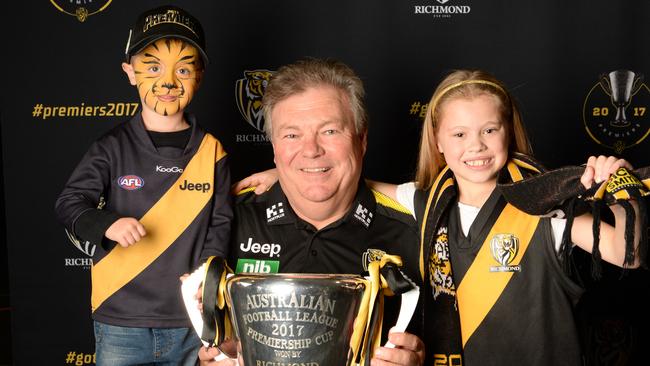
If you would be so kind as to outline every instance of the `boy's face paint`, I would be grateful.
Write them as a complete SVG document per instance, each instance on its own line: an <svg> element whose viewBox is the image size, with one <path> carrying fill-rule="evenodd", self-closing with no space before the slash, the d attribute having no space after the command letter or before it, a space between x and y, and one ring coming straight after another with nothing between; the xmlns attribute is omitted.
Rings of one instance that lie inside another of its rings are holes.
<svg viewBox="0 0 650 366"><path fill-rule="evenodd" d="M190 102L199 85L201 76L200 62L198 50L194 46L176 39L162 39L153 43L132 58L132 62L136 84L142 103L160 115L172 115L183 111Z"/></svg>

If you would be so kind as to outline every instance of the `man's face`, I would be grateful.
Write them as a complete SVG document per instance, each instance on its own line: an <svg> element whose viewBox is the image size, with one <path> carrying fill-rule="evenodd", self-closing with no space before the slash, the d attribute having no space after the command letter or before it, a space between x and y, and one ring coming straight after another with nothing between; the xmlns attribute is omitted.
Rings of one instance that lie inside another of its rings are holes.
<svg viewBox="0 0 650 366"><path fill-rule="evenodd" d="M201 71L199 67L200 63L200 56L197 49L189 44L175 39L162 39L153 43L132 58L133 78L129 75L132 84L136 85L144 108L148 108L161 115L173 115L184 110L190 102L200 83Z"/></svg>
<svg viewBox="0 0 650 366"><path fill-rule="evenodd" d="M302 93L294 95L276 104L271 114L272 124L272 142L275 156L274 160L278 171L280 183L290 201L308 203L328 203L339 209L341 205L349 205L355 195L362 165L362 161L366 147L366 133L359 135L355 130L353 116L347 96L342 92L330 86L311 87Z"/></svg>

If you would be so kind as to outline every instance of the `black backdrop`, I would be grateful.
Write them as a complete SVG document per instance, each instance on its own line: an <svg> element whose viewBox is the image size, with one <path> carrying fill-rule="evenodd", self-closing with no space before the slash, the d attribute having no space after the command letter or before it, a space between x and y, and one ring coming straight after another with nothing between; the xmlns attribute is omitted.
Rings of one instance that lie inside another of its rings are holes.
<svg viewBox="0 0 650 366"><path fill-rule="evenodd" d="M615 108L599 83L600 76L619 68L650 76L650 4L646 1L526 1L428 0L202 1L171 1L195 14L205 26L211 62L201 89L189 108L202 124L219 138L230 154L234 179L272 165L272 151L260 132L244 118L238 107L236 87L247 71L270 71L304 56L333 57L348 63L364 79L371 126L364 173L370 178L392 182L412 180L423 109L438 81L452 68L483 68L503 80L518 98L537 157L549 167L583 163L590 154L614 154L614 143L624 146L616 152L638 166L649 165L650 145L645 137L650 130L649 89L640 79L626 108L631 125L616 130L608 126ZM138 96L120 69L129 28L138 12L159 5L161 1L53 0L34 2L11 1L3 4L2 28L5 40L1 112L4 186L12 318L13 359L16 365L91 364L93 348L89 303L89 258L68 242L53 213L53 202L76 164L93 140L128 116ZM648 302L639 297L648 293L650 282L646 272L634 271L620 281L618 271L611 271L604 281L593 284L577 310L589 364L647 364L650 358L642 338L648 334ZM90 14L83 22L72 14L83 6Z"/></svg>

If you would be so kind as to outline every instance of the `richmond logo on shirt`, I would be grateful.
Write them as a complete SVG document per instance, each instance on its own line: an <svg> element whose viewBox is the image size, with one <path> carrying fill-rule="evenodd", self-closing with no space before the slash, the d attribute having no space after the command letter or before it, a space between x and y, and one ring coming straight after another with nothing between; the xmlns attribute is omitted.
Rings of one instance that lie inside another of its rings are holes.
<svg viewBox="0 0 650 366"><path fill-rule="evenodd" d="M519 250L520 246L519 238L512 234L503 233L501 234L497 234L490 240L490 247L493 258L502 266L494 266L490 267L490 272L520 272L521 268L520 265L510 265L514 260Z"/></svg>
<svg viewBox="0 0 650 366"><path fill-rule="evenodd" d="M364 271L368 271L369 264L372 262L376 262L381 261L382 257L387 254L386 253L385 251L378 249L369 248L363 253L362 258L362 265L364 269Z"/></svg>
<svg viewBox="0 0 650 366"><path fill-rule="evenodd" d="M126 175L124 176L120 176L117 180L117 184L123 189L131 191L141 189L144 185L144 181L141 177L134 175Z"/></svg>

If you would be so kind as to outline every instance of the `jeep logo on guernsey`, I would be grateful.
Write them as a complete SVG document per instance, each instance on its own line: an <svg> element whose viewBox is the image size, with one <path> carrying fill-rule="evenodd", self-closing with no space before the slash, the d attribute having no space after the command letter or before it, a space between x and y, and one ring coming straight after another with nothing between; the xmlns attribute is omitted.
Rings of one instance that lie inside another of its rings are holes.
<svg viewBox="0 0 650 366"><path fill-rule="evenodd" d="M129 191L141 189L144 185L144 181L141 177L134 175L126 175L124 176L120 176L117 181L118 185L122 188Z"/></svg>
<svg viewBox="0 0 650 366"><path fill-rule="evenodd" d="M275 256L280 257L281 245L273 243L265 243L261 244L253 241L251 236L246 243L240 243L240 250L243 252L250 252L256 254L258 253L265 254L272 258Z"/></svg>
<svg viewBox="0 0 650 366"><path fill-rule="evenodd" d="M186 180L182 181L184 182L178 187L182 190L193 191L199 191L203 193L206 193L210 191L211 185L210 183L191 183Z"/></svg>

